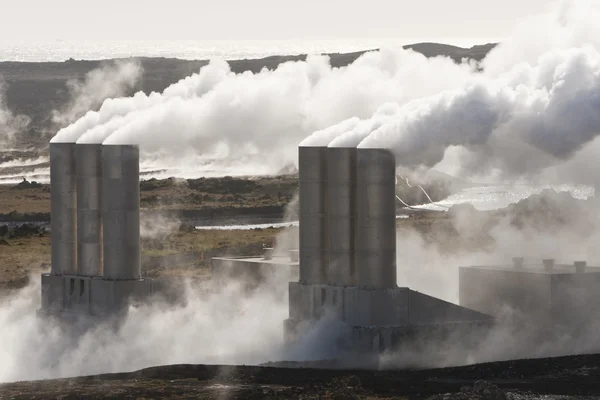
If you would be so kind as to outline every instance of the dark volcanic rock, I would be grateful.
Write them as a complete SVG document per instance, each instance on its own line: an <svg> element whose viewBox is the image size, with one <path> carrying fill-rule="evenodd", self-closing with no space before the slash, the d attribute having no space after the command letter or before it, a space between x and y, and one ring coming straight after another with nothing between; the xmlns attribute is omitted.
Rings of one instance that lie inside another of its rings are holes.
<svg viewBox="0 0 600 400"><path fill-rule="evenodd" d="M459 393L448 394L442 394L430 397L426 400L507 400L507 396L504 391L489 382L483 381L478 381L472 386L463 387Z"/></svg>
<svg viewBox="0 0 600 400"><path fill-rule="evenodd" d="M43 185L35 181L29 182L24 177L21 182L16 185L11 188L19 190L22 189L26 189L41 188Z"/></svg>
<svg viewBox="0 0 600 400"><path fill-rule="evenodd" d="M210 178L188 179L187 181L189 188L201 192L217 194L242 194L249 193L261 187L260 185L251 180L227 176L222 178Z"/></svg>
<svg viewBox="0 0 600 400"><path fill-rule="evenodd" d="M14 227L10 227L7 225L0 225L0 238L8 239L17 238L36 236L43 236L46 232L44 228L31 224L22 224Z"/></svg>

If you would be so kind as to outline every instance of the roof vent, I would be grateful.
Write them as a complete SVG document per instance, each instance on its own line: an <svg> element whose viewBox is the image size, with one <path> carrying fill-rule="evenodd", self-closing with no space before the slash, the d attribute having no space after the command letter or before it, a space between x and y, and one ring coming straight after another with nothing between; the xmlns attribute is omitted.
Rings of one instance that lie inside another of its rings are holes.
<svg viewBox="0 0 600 400"><path fill-rule="evenodd" d="M574 264L575 269L577 273L581 273L585 272L586 266L587 266L587 262L585 261L575 261Z"/></svg>

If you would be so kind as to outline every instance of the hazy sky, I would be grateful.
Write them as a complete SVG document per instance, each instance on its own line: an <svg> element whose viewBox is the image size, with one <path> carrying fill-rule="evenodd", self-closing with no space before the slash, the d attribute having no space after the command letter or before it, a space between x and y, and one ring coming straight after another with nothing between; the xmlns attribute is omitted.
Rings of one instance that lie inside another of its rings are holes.
<svg viewBox="0 0 600 400"><path fill-rule="evenodd" d="M0 0L0 39L78 39L195 39L309 39L380 38L385 37L437 39L464 37L485 40L503 38L518 19L531 14L543 11L551 4L552 0L505 0L501 1L467 0L294 0L217 0L211 1L195 0L95 0L22 0L16 1Z"/></svg>

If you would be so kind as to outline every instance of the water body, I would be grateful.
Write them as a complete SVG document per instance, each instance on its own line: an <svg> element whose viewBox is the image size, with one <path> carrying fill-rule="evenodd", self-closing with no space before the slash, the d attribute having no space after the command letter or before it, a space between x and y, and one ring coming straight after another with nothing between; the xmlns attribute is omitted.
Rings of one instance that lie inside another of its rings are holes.
<svg viewBox="0 0 600 400"><path fill-rule="evenodd" d="M496 185L473 187L464 189L457 193L452 195L441 201L429 204L415 206L414 208L432 210L445 210L454 205L468 203L472 204L477 210L494 210L504 208L511 204L515 203L534 194L538 194L545 189L552 189L558 192L568 191L574 198L584 200L590 197L594 196L594 188L589 186L553 185L526 185Z"/></svg>
<svg viewBox="0 0 600 400"><path fill-rule="evenodd" d="M383 47L392 48L414 43L436 41L431 38L387 38L332 40L215 40L211 41L193 40L111 40L94 41L62 40L25 40L2 38L0 42L0 61L53 62L61 62L72 58L78 60L98 60L114 58L145 57L163 57L193 60L205 60L215 58L221 58L229 60L259 58L280 55L335 53L345 53L373 49ZM445 37L442 42L463 47L469 47L487 42L485 38L451 38ZM488 42L494 42L491 38Z"/></svg>
<svg viewBox="0 0 600 400"><path fill-rule="evenodd" d="M195 229L200 230L246 230L261 229L276 228L295 227L299 227L299 221L288 221L286 222L269 223L253 224L231 225L223 225L211 226L207 225L201 226L196 226ZM408 218L408 215L397 215L396 218L399 219L404 219Z"/></svg>

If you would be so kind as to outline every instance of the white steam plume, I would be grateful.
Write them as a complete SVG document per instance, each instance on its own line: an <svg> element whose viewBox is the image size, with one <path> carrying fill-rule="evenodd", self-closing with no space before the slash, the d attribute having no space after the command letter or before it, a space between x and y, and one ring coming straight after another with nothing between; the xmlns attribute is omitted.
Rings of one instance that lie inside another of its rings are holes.
<svg viewBox="0 0 600 400"><path fill-rule="evenodd" d="M7 146L12 144L16 135L22 132L29 124L31 120L27 115L15 115L8 107L6 103L5 93L7 88L7 86L1 75L0 78L0 145Z"/></svg>
<svg viewBox="0 0 600 400"><path fill-rule="evenodd" d="M142 159L162 157L166 167L187 158L193 159L200 154L218 165L230 163L244 164L244 170L250 173L255 170L273 173L296 162L296 145L312 132L352 117L368 117L386 102L404 102L417 97L433 94L441 90L458 87L472 78L471 65L458 65L446 58L427 59L423 55L405 50L387 50L366 54L351 65L343 68L331 68L327 57L311 57L305 62L292 62L283 64L273 71L237 74L231 72L227 63L215 60L196 74L169 87L161 94L154 93L148 96L139 93L132 97L106 100L98 111L90 111L83 117L57 134L53 141L101 141L108 136L105 143L133 143L141 145ZM446 71L444 78L435 72L440 69Z"/></svg>
<svg viewBox="0 0 600 400"><path fill-rule="evenodd" d="M296 162L296 145L315 131L327 131L327 127L352 118L369 119L383 104L398 103L396 122L380 129L362 144L366 146L395 147L399 155L409 152L412 157L400 161L409 164L431 164L442 158L447 147L468 146L473 152L473 166L496 168L508 166L516 173L535 171L564 159L593 138L597 50L596 21L600 21L598 2L584 1L561 2L549 13L531 19L518 26L511 37L495 49L481 64L484 72L477 72L472 64L458 65L443 57L428 59L414 52L400 49L367 53L347 67L331 69L327 57L315 56L304 62L287 62L270 72L233 74L224 61L213 61L198 73L171 86L162 93L107 100L98 112L91 112L58 134L53 141L85 141L140 144L143 162L148 157L164 168L201 156L207 165L252 173L274 173ZM574 118L582 140L565 139L565 116ZM382 123L370 121L360 125L372 123L375 130ZM553 130L552 134L543 133L549 128Z"/></svg>
<svg viewBox="0 0 600 400"><path fill-rule="evenodd" d="M4 328L0 330L0 382L83 375L88 374L133 370L154 365L181 363L233 363L256 364L276 359L280 355L283 342L281 324L287 313L287 304L283 298L281 288L287 287L285 282L268 282L263 290L244 295L243 283L231 282L218 293L191 287L183 287L185 304L171 305L156 300L138 308L130 308L128 319L116 331L108 324L101 325L76 339L65 334L53 322L36 318L36 310L39 306L40 295L39 277L35 277L33 284L22 290L4 303L0 303L0 322ZM269 310L268 315L264 315L258 310Z"/></svg>
<svg viewBox="0 0 600 400"><path fill-rule="evenodd" d="M329 142L328 147L356 147L360 142L374 131L391 120L399 112L399 106L395 103L388 103L380 108L371 119L363 120L356 124L350 129L346 129L343 133ZM340 127L341 123L336 126Z"/></svg>
<svg viewBox="0 0 600 400"><path fill-rule="evenodd" d="M325 129L317 131L312 134L303 140L299 145L303 147L322 146L326 146L333 140L343 134L354 129L361 121L358 118L354 117L331 126Z"/></svg>
<svg viewBox="0 0 600 400"><path fill-rule="evenodd" d="M105 100L118 96L122 96L136 85L143 72L140 64L136 61L116 61L112 63L103 65L87 73L83 81L74 79L67 82L70 99L69 103L61 110L53 110L52 121L59 126L65 126L78 120L91 110L97 109ZM53 140L57 142L68 141L68 138L61 139L62 136L78 129L73 126L69 131L60 133ZM77 126L85 130L97 124L98 119L92 124L85 124L83 120Z"/></svg>
<svg viewBox="0 0 600 400"><path fill-rule="evenodd" d="M305 62L285 63L274 71L264 71L259 74L244 73L238 75L228 72L226 79L216 85L213 90L201 97L175 99L143 114L117 130L105 140L106 144L139 143L143 152L162 152L165 157L190 157L196 153L209 154L218 163L243 164L248 174L268 166L273 174L296 161L296 147L309 133L352 116L364 117L373 112L383 101L402 101L424 93L435 93L441 88L452 86L470 76L470 66L453 64L449 59L428 60L422 55L403 50L367 54L347 68L331 69L326 57L311 57ZM453 81L432 80L428 85L414 86L408 76L414 76L418 64L422 67L421 72L443 65L456 77Z"/></svg>
<svg viewBox="0 0 600 400"><path fill-rule="evenodd" d="M600 44L600 2L596 0L563 0L551 3L551 8L546 12L523 19L514 27L511 35L503 41L500 45L493 49L483 62L482 66L488 75L495 76L509 70L519 63L535 64L541 56L550 50L564 50L589 45L597 48Z"/></svg>
<svg viewBox="0 0 600 400"><path fill-rule="evenodd" d="M497 166L506 172L520 175L538 172L542 168L559 163L571 157L600 133L600 53L593 47L549 52L542 56L536 65L520 65L496 79L481 78L475 83L460 90L447 92L428 98L417 100L404 106L394 121L380 128L362 142L359 147L382 147L391 149L396 156L399 164L407 166L425 165L430 167L442 161L447 148L451 146L463 146L480 153L479 162L483 167Z"/></svg>

